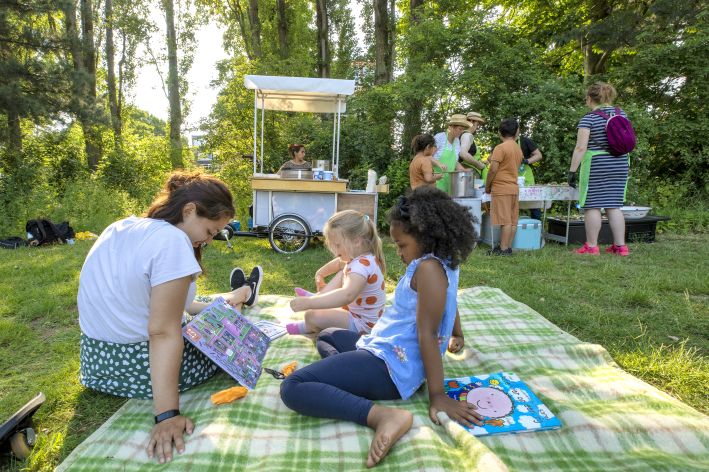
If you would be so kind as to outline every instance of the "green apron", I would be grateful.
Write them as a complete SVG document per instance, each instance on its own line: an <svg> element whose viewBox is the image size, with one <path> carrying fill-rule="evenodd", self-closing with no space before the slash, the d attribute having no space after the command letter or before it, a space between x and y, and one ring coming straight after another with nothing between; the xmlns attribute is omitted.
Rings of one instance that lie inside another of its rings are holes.
<svg viewBox="0 0 709 472"><path fill-rule="evenodd" d="M520 168L519 173L518 171L518 176L525 176L525 186L530 186L535 184L535 181L533 171L531 165L523 163ZM521 150L520 140L518 137L517 143Z"/></svg>
<svg viewBox="0 0 709 472"><path fill-rule="evenodd" d="M450 194L451 182L451 177L450 172L454 171L458 158L453 145L446 140L446 147L440 157L439 161L447 167L447 170L443 174L443 178L436 182L436 187L441 190L449 194ZM447 147L450 146L450 149Z"/></svg>
<svg viewBox="0 0 709 472"><path fill-rule="evenodd" d="M579 204L582 208L585 204L588 188L592 160L594 156L599 155L606 154L606 151L600 150L592 151L594 150L587 150L578 169L578 178L579 200Z"/></svg>
<svg viewBox="0 0 709 472"><path fill-rule="evenodd" d="M609 152L602 150L587 150L578 169L578 175L579 203L580 207L584 207L587 195L592 161L596 155L605 155ZM627 190L627 178L624 190L623 200L625 201Z"/></svg>

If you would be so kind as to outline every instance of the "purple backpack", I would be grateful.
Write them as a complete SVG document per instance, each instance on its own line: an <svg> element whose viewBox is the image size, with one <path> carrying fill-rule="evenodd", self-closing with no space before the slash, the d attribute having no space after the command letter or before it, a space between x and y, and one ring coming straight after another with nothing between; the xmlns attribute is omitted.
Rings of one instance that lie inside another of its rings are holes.
<svg viewBox="0 0 709 472"><path fill-rule="evenodd" d="M623 116L620 109L616 106L614 115L610 116L599 109L593 111L592 113L597 115L605 119L606 123L605 127L610 153L615 156L620 156L625 155L632 151L636 145L636 136L630 120Z"/></svg>

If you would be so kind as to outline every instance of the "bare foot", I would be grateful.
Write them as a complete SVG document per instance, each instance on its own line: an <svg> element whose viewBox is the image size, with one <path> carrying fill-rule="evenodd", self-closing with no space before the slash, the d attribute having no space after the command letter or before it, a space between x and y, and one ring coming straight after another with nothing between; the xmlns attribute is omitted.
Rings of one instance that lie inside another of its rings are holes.
<svg viewBox="0 0 709 472"><path fill-rule="evenodd" d="M374 438L371 444L366 463L368 468L374 467L384 458L391 448L411 427L413 419L413 415L408 411L396 408L384 407L375 404L370 411L367 420L368 426L375 430Z"/></svg>

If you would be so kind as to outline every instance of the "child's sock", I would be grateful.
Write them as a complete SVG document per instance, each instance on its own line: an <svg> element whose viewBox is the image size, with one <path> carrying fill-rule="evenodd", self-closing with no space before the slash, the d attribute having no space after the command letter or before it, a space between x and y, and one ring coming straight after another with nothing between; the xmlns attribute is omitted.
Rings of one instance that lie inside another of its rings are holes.
<svg viewBox="0 0 709 472"><path fill-rule="evenodd" d="M286 329L289 334L294 335L303 334L305 331L305 321L301 321L294 323L290 323L286 325Z"/></svg>
<svg viewBox="0 0 709 472"><path fill-rule="evenodd" d="M300 287L295 287L294 290L295 294L300 297L309 297L314 295L313 293L306 290Z"/></svg>

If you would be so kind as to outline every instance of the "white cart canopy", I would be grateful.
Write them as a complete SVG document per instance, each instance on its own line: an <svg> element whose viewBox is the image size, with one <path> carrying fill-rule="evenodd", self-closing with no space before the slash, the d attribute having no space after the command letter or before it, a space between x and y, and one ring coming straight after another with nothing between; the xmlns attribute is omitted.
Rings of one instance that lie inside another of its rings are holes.
<svg viewBox="0 0 709 472"><path fill-rule="evenodd" d="M327 113L344 113L346 109L345 97L354 93L355 82L351 80L312 78L271 76L247 75L244 79L245 88L256 90L258 96L257 105L258 109L300 112Z"/></svg>
<svg viewBox="0 0 709 472"><path fill-rule="evenodd" d="M275 76L274 76L247 75L244 79L245 88L254 90L254 124L253 147L253 164L254 174L257 170L257 144L258 110L261 110L260 156L261 172L263 172L264 132L264 110L270 110L317 113L333 113L332 159L334 175L337 179L339 175L339 166L340 122L341 114L346 111L346 97L354 93L355 81L351 80Z"/></svg>

